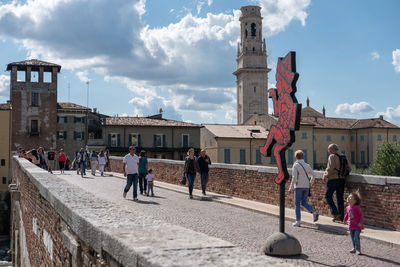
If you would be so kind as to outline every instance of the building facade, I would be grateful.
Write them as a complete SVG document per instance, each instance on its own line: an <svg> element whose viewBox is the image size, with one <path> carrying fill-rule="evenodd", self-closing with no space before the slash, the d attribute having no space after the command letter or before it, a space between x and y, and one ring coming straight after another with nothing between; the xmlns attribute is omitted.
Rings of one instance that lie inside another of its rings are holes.
<svg viewBox="0 0 400 267"><path fill-rule="evenodd" d="M266 165L269 160L260 153L259 148L264 145L268 135L268 131L266 131L264 127L247 125L234 125L212 124L204 124L201 130L201 147L206 149L209 156L212 162L238 164L261 165Z"/></svg>
<svg viewBox="0 0 400 267"><path fill-rule="evenodd" d="M57 76L61 69L60 65L34 59L25 61L9 63L6 70L11 71L10 86L10 97L12 108L12 140L11 149L16 150L19 146L26 149L35 148L42 146L48 149L56 146L57 104Z"/></svg>
<svg viewBox="0 0 400 267"><path fill-rule="evenodd" d="M267 66L266 40L262 38L262 19L260 10L261 8L257 6L245 6L241 8L242 14L240 18L241 30L241 40L237 48L237 70L233 73L236 77L237 95L237 123L242 124L253 114L268 114L268 73L270 70Z"/></svg>
<svg viewBox="0 0 400 267"><path fill-rule="evenodd" d="M147 153L147 156L151 158L162 158L180 160L184 159L189 148L194 148L197 155L200 149L200 131L201 125L165 119L153 116L153 118L145 117L109 117L104 119L103 123L107 147L113 155L125 155L128 151L129 146L133 146L137 147L137 153L144 149Z"/></svg>
<svg viewBox="0 0 400 267"><path fill-rule="evenodd" d="M8 102L7 104L0 104L0 151L0 192L8 191L8 186L10 178L10 171L11 143L11 106Z"/></svg>

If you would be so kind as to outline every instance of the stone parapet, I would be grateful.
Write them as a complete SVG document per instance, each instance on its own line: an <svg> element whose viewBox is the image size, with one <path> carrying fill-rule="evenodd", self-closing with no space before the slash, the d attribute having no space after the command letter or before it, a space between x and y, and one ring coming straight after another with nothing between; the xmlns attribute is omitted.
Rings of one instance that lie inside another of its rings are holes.
<svg viewBox="0 0 400 267"><path fill-rule="evenodd" d="M209 182L207 190L217 193L223 194L274 205L279 205L279 187L275 184L274 179L279 170L275 167L233 164L215 163L210 166L210 173ZM364 175L354 175L349 176L346 182L345 193L345 199L350 192L359 190L362 198L361 208L364 214L364 222L369 225L400 231L400 177L395 177ZM182 176L184 162L171 160L157 159L149 159L149 168L153 168L157 180L174 184L179 184ZM316 179L314 184L311 189L312 196L309 199L309 203L321 214L329 216L330 214L329 208L325 201L325 193L326 181L322 180L323 175L323 171L315 171ZM111 157L111 165L112 171L118 172L122 172L122 158L118 157ZM286 199L286 207L294 208L294 198L293 193L288 193ZM195 179L195 188L201 189L200 183L200 179ZM290 184L290 179L286 185L287 191ZM288 169L290 176L292 169Z"/></svg>
<svg viewBox="0 0 400 267"><path fill-rule="evenodd" d="M112 202L108 202L73 185L35 166L23 158L14 157L12 161L13 167L13 192L19 191L19 198L12 199L12 232L13 240L12 249L14 262L20 263L24 262L31 266L170 266L174 265L185 266L292 266L278 259L265 256L255 253L247 252L235 247L231 243L177 226L136 214Z"/></svg>

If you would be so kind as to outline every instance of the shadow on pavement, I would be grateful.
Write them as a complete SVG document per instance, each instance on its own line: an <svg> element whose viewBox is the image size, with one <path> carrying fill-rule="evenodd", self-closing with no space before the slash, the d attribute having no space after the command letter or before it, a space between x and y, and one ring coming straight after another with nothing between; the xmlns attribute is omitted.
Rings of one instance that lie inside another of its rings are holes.
<svg viewBox="0 0 400 267"><path fill-rule="evenodd" d="M322 265L322 266L335 267L347 267L347 265L340 265L342 264L334 265L327 264L320 262L308 259L309 258L306 254L302 254L299 256L289 257L285 257L283 258L296 259L301 259L308 262L315 264Z"/></svg>
<svg viewBox="0 0 400 267"><path fill-rule="evenodd" d="M139 204L154 205L161 205L157 202L153 201L149 201L138 199L137 201L129 200L130 201L135 202Z"/></svg>
<svg viewBox="0 0 400 267"><path fill-rule="evenodd" d="M395 261L379 257L369 255L365 254L361 254L361 255L358 256L361 257L365 257L379 261L383 262L382 263L382 264L387 263L388 263L396 265L400 265L400 263Z"/></svg>

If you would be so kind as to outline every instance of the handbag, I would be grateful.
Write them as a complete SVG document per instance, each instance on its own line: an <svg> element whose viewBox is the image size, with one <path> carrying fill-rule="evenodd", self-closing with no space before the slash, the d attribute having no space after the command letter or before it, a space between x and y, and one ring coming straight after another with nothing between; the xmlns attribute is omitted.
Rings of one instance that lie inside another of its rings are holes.
<svg viewBox="0 0 400 267"><path fill-rule="evenodd" d="M302 165L302 164L299 163L300 165L303 169L310 183L310 179L305 169ZM311 197L311 183L309 187L308 197Z"/></svg>
<svg viewBox="0 0 400 267"><path fill-rule="evenodd" d="M187 180L185 173L184 173L180 182L181 185L185 185L186 183L186 178Z"/></svg>

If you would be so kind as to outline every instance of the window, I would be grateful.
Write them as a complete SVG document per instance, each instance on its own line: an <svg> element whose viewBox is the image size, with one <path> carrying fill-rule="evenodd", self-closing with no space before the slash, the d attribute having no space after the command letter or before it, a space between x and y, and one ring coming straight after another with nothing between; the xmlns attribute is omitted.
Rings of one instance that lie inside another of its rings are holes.
<svg viewBox="0 0 400 267"><path fill-rule="evenodd" d="M57 140L66 140L67 138L67 132L65 131L57 131Z"/></svg>
<svg viewBox="0 0 400 267"><path fill-rule="evenodd" d="M57 117L57 122L60 123L67 123L68 121L68 117Z"/></svg>
<svg viewBox="0 0 400 267"><path fill-rule="evenodd" d="M256 25L257 24L253 23L251 25L251 36L254 37L256 36Z"/></svg>
<svg viewBox="0 0 400 267"><path fill-rule="evenodd" d="M183 134L182 137L182 147L189 147L189 135L187 134Z"/></svg>
<svg viewBox="0 0 400 267"><path fill-rule="evenodd" d="M331 136L329 135L327 135L326 139L327 141L331 141Z"/></svg>
<svg viewBox="0 0 400 267"><path fill-rule="evenodd" d="M24 71L17 71L17 82L25 82L26 80L26 72Z"/></svg>
<svg viewBox="0 0 400 267"><path fill-rule="evenodd" d="M253 88L254 92L255 94L256 92L256 87Z"/></svg>
<svg viewBox="0 0 400 267"><path fill-rule="evenodd" d="M378 141L382 141L382 135L380 134L378 134L377 139Z"/></svg>
<svg viewBox="0 0 400 267"><path fill-rule="evenodd" d="M257 149L256 152L256 164L262 164L262 158L261 153L259 149Z"/></svg>
<svg viewBox="0 0 400 267"><path fill-rule="evenodd" d="M43 82L46 83L51 83L52 81L52 73L50 72L43 72Z"/></svg>
<svg viewBox="0 0 400 267"><path fill-rule="evenodd" d="M345 141L345 136L341 136L341 141Z"/></svg>
<svg viewBox="0 0 400 267"><path fill-rule="evenodd" d="M84 132L74 132L74 140L78 140L79 141L84 140Z"/></svg>
<svg viewBox="0 0 400 267"><path fill-rule="evenodd" d="M31 120L30 134L33 135L38 135L39 133L39 129L38 120Z"/></svg>
<svg viewBox="0 0 400 267"><path fill-rule="evenodd" d="M304 160L307 164L308 162L308 155L307 150L304 149L303 151L304 155Z"/></svg>
<svg viewBox="0 0 400 267"><path fill-rule="evenodd" d="M2 184L7 184L7 178L6 177L2 177Z"/></svg>
<svg viewBox="0 0 400 267"><path fill-rule="evenodd" d="M5 159L1 159L1 166L5 166Z"/></svg>
<svg viewBox="0 0 400 267"><path fill-rule="evenodd" d="M313 140L316 141L316 135L313 135Z"/></svg>
<svg viewBox="0 0 400 267"><path fill-rule="evenodd" d="M364 135L360 135L360 141L362 141L363 143L364 139Z"/></svg>
<svg viewBox="0 0 400 267"><path fill-rule="evenodd" d="M162 134L157 134L153 136L153 146L156 147L165 147L166 145L166 136Z"/></svg>
<svg viewBox="0 0 400 267"><path fill-rule="evenodd" d="M137 133L131 133L130 135L129 133L128 140L128 145L131 146L135 146L135 147L139 146L139 138Z"/></svg>
<svg viewBox="0 0 400 267"><path fill-rule="evenodd" d="M355 153L353 150L351 153L351 164L355 164Z"/></svg>
<svg viewBox="0 0 400 267"><path fill-rule="evenodd" d="M244 149L240 149L240 164L246 164L246 150Z"/></svg>
<svg viewBox="0 0 400 267"><path fill-rule="evenodd" d="M361 151L361 163L364 164L365 164L365 151Z"/></svg>
<svg viewBox="0 0 400 267"><path fill-rule="evenodd" d="M355 141L354 140L354 136L351 136L350 139L351 142Z"/></svg>
<svg viewBox="0 0 400 267"><path fill-rule="evenodd" d="M224 163L230 163L230 149L224 149Z"/></svg>
<svg viewBox="0 0 400 267"><path fill-rule="evenodd" d="M294 158L293 151L294 150L290 149L288 151L288 164L293 164L294 162Z"/></svg>
<svg viewBox="0 0 400 267"><path fill-rule="evenodd" d="M32 92L31 95L31 106L36 107L40 106L39 105L39 93L35 92Z"/></svg>
<svg viewBox="0 0 400 267"><path fill-rule="evenodd" d="M113 147L119 147L120 145L120 134L115 133L112 133L108 134L108 146Z"/></svg>
<svg viewBox="0 0 400 267"><path fill-rule="evenodd" d="M396 142L397 142L397 136L395 135L393 135L393 141Z"/></svg>
<svg viewBox="0 0 400 267"><path fill-rule="evenodd" d="M302 139L307 139L307 133L306 132L302 132Z"/></svg>
<svg viewBox="0 0 400 267"><path fill-rule="evenodd" d="M31 82L39 82L39 73L36 71L31 71Z"/></svg>
<svg viewBox="0 0 400 267"><path fill-rule="evenodd" d="M74 123L85 123L85 117L74 117Z"/></svg>

